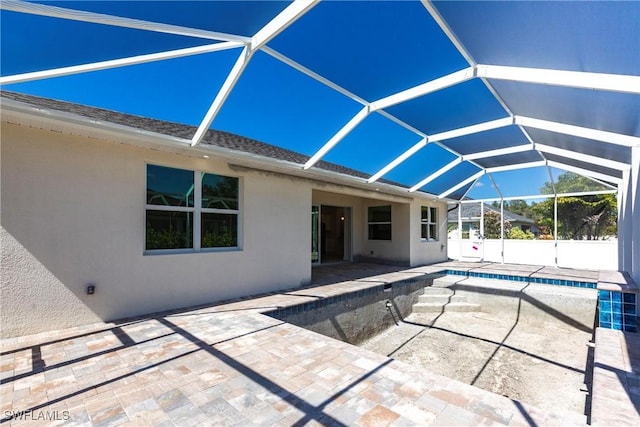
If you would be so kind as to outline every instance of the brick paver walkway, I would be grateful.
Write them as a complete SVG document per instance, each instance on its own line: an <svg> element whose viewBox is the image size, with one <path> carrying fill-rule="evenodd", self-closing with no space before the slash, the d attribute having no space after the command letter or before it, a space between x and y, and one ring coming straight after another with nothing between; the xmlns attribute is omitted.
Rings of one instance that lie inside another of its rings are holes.
<svg viewBox="0 0 640 427"><path fill-rule="evenodd" d="M305 289L190 310L153 315L138 319L93 325L3 341L0 348L1 402L1 423L5 425L86 425L105 426L128 425L237 425L241 426L262 425L354 425L358 426L391 425L514 425L584 425L585 417L570 413L556 414L544 413L530 406L508 399L274 319L260 312L389 281L404 279L433 271L434 267L405 270L371 266L360 266L366 274L348 269L333 274L319 272L318 283L332 283Z"/></svg>

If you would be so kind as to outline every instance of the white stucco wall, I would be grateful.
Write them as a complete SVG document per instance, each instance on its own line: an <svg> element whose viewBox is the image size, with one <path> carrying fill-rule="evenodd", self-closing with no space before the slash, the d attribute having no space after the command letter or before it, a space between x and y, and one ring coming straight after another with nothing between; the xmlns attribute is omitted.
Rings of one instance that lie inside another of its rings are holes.
<svg viewBox="0 0 640 427"><path fill-rule="evenodd" d="M411 203L410 210L410 223L411 227L410 236L410 240L411 266L415 266L446 261L448 257L447 252L447 204L434 201L415 200ZM421 238L421 206L432 207L438 208L438 240L434 241L426 241Z"/></svg>
<svg viewBox="0 0 640 427"><path fill-rule="evenodd" d="M1 149L2 199L2 275L0 323L3 337L33 333L103 320L109 320L295 286L310 280L311 268L309 260L311 187L307 181L253 171L237 172L215 159L196 158L3 124ZM146 162L241 177L242 191L241 221L243 238L241 251L155 255L144 255L144 236L146 180ZM96 285L96 295L85 295L88 282Z"/></svg>
<svg viewBox="0 0 640 427"><path fill-rule="evenodd" d="M410 227L409 204L379 200L365 199L363 202L363 214L364 216L362 224L362 257L365 259L380 259L386 262L397 263L403 265L410 265ZM386 206L391 205L391 223L392 233L391 240L368 240L368 208L374 206Z"/></svg>
<svg viewBox="0 0 640 427"><path fill-rule="evenodd" d="M157 148L151 140L146 148L110 142L99 132L89 138L2 122L0 243L2 247L0 301L0 337L11 337L97 322L114 320L175 308L185 307L298 286L311 280L310 248L311 244L310 215L312 204L351 207L351 246L353 259L371 259L408 265L419 265L443 260L440 243L420 241L420 206L435 202L344 185L265 171L245 166L231 166L225 161L201 157L195 151L191 156ZM241 189L240 229L241 235L240 250L172 254L144 253L146 181L147 163L239 177ZM368 241L367 207L392 205L392 241ZM446 238L446 205L440 207L441 239ZM96 286L95 295L86 295L88 283Z"/></svg>

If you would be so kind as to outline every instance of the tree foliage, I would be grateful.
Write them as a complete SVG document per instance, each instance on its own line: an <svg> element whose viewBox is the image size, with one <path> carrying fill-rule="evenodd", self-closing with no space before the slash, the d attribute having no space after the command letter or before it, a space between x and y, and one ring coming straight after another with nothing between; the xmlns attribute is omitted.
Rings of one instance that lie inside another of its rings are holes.
<svg viewBox="0 0 640 427"><path fill-rule="evenodd" d="M488 239L501 239L501 231L500 214L496 212L491 211L484 213L484 237ZM504 232L506 237L510 231L512 227L509 221L504 221Z"/></svg>
<svg viewBox="0 0 640 427"><path fill-rule="evenodd" d="M524 200L513 200L509 201L505 200L504 203L504 209L512 213L523 216L529 218L533 218L534 213L533 209L534 203L530 205ZM491 203L493 208L500 209L500 202L495 201Z"/></svg>
<svg viewBox="0 0 640 427"><path fill-rule="evenodd" d="M508 237L509 239L526 240L531 240L535 238L534 234L529 231L524 231L518 227L512 227L509 232Z"/></svg>
<svg viewBox="0 0 640 427"><path fill-rule="evenodd" d="M615 196L610 194L573 197L558 197L558 238L579 240L583 239L593 240L617 234L617 205ZM555 187L556 193L567 193L600 190L604 187L587 178L570 172L566 172L558 177ZM550 198L533 206L533 216L539 224L553 231L554 211L554 200ZM550 182L546 182L541 189L542 194L552 194L554 187Z"/></svg>
<svg viewBox="0 0 640 427"><path fill-rule="evenodd" d="M615 196L611 194L574 197L558 197L558 239L579 239L594 240L617 234L617 204ZM528 203L524 200L518 200L504 201L504 209L515 214L534 219L539 232L539 239L552 239L554 228L554 201L552 197L544 201L537 203ZM588 178L569 172L558 175L557 183L545 182L541 188L541 194L569 193L605 190L606 187ZM497 219L489 219L489 224L497 225L497 234L493 231L491 235L500 237L499 214ZM509 233L505 232L505 237L512 238L521 238L517 230ZM500 202L493 202L492 207L500 209ZM485 220L485 234L489 236L486 224Z"/></svg>

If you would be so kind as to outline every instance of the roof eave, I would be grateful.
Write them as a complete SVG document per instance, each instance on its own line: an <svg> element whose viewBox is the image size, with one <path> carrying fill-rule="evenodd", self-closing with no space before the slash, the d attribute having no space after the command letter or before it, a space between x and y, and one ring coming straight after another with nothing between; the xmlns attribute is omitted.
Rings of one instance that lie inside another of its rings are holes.
<svg viewBox="0 0 640 427"><path fill-rule="evenodd" d="M409 193L407 189L400 186L378 182L370 185L365 179L332 171L315 168L304 170L302 164L208 144L201 144L192 148L190 140L87 117L78 114L40 107L11 99L1 98L0 107L2 122L21 124L44 129L68 133L69 124L83 132L73 133L95 137L99 133L104 140L123 143L145 148L152 148L175 152L193 157L214 156L239 165L262 169L279 173L352 187L376 193L402 197L407 200L417 198L447 202L448 198L439 200L437 196L422 192Z"/></svg>

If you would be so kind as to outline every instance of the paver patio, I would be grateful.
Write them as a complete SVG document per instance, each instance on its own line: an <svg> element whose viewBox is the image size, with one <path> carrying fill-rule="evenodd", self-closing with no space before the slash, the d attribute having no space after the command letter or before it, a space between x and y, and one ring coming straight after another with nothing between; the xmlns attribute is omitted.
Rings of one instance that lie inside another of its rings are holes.
<svg viewBox="0 0 640 427"><path fill-rule="evenodd" d="M585 416L572 413L546 413L526 404L511 400L283 322L261 313L269 310L387 282L419 276L442 268L437 266L403 269L365 264L358 269L341 267L316 272L316 286L232 302L147 316L136 319L91 325L31 336L4 340L1 344L0 374L1 378L2 423L6 425L87 425L104 426L127 425L395 425L585 425Z"/></svg>

